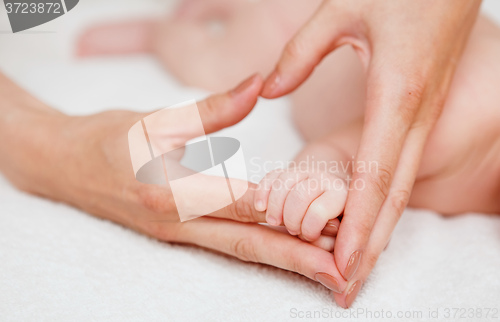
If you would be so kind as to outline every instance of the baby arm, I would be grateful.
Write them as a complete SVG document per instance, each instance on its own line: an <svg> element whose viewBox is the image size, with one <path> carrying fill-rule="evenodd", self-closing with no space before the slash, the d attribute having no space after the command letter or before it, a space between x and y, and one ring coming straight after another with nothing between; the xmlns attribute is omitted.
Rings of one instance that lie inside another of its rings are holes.
<svg viewBox="0 0 500 322"><path fill-rule="evenodd" d="M353 169L353 160L360 137L362 122L359 120L343 128L339 129L316 141L309 143L303 151L297 156L288 169L282 169L274 170L267 174L259 184L254 198L256 210L266 211L266 221L271 225L277 226L283 223L290 234L299 236L308 241L314 241L318 239L329 220L336 218L343 213Z"/></svg>

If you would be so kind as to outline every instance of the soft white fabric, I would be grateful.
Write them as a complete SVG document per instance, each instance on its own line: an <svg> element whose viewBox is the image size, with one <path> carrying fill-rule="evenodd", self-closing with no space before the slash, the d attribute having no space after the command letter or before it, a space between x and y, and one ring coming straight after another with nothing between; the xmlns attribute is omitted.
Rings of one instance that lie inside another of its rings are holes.
<svg viewBox="0 0 500 322"><path fill-rule="evenodd" d="M367 309L374 316L387 316L389 311L396 322L398 312L411 315L411 320L438 320L428 313L439 309L440 320L444 318L448 308L481 308L483 317L489 307L500 319L500 217L472 214L449 218L425 210L407 210L395 230L391 243L382 256L350 312L337 308L326 288L299 275L263 265L251 264L194 247L159 242L67 206L18 192L0 175L0 321L219 321L298 320L295 316L321 313L320 317L335 317L342 314L350 320L372 320L369 314L353 315ZM0 56L0 68L30 91L48 103L70 114L84 114L120 106L144 111L204 96L208 94L181 86L161 69L155 61L146 56L78 61L71 57L72 39L83 26L111 15L127 16L160 12L168 3L156 1L82 1L70 14L25 34L13 35L9 33L4 10L0 11ZM289 160L300 148L302 143L290 122L287 99L271 101L262 100L248 118L224 133L241 140L246 158L259 157L263 160ZM500 12L498 2L489 1L485 4L497 17ZM467 311L464 320L489 320L473 315Z"/></svg>

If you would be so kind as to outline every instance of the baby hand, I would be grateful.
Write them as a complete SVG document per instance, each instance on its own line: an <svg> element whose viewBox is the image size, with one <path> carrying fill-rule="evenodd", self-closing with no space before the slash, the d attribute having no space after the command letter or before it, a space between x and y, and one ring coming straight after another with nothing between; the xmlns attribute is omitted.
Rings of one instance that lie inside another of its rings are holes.
<svg viewBox="0 0 500 322"><path fill-rule="evenodd" d="M288 231L292 235L297 235L308 241L314 241L318 239L329 220L336 218L344 211L348 187L346 181L338 176L327 172L311 172L293 168L285 170L276 170L269 172L259 184L254 199L255 208L259 211L266 211L266 220L269 225L278 226L283 222Z"/></svg>

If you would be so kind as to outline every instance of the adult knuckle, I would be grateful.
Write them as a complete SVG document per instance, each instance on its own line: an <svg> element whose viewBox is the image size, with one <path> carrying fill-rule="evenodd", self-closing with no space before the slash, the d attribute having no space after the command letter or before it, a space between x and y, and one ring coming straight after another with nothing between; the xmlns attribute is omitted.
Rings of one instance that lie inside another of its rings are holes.
<svg viewBox="0 0 500 322"><path fill-rule="evenodd" d="M362 220L359 220L356 224L356 225L354 229L358 236L369 236L371 232L372 226L370 222L366 219Z"/></svg>
<svg viewBox="0 0 500 322"><path fill-rule="evenodd" d="M255 219L253 215L253 205L249 204L248 202L238 201L237 201L226 208L228 213L228 217L234 220L236 220L240 222L251 222L255 221Z"/></svg>
<svg viewBox="0 0 500 322"><path fill-rule="evenodd" d="M424 90L424 86L422 82L415 77L415 78L408 80L403 86L403 91L401 94L404 98L401 103L399 109L399 114L401 118L405 124L411 124L415 118L416 115L423 97Z"/></svg>
<svg viewBox="0 0 500 322"><path fill-rule="evenodd" d="M402 189L404 190L398 190L392 193L391 192L390 201L391 205L398 215L400 217L409 201L410 197L410 192L407 192L409 191Z"/></svg>
<svg viewBox="0 0 500 322"><path fill-rule="evenodd" d="M211 96L205 100L205 108L208 114L213 114L216 110L218 104L217 103L215 97Z"/></svg>
<svg viewBox="0 0 500 322"><path fill-rule="evenodd" d="M392 180L392 174L393 172L391 167L381 164L379 164L375 173L370 174L368 177L368 183L375 191L381 200L385 199L389 192Z"/></svg>
<svg viewBox="0 0 500 322"><path fill-rule="evenodd" d="M298 273L302 273L303 271L303 267L302 262L301 260L296 258L297 257L290 257L289 260L289 265L288 265L292 271Z"/></svg>
<svg viewBox="0 0 500 322"><path fill-rule="evenodd" d="M180 223L172 223L154 222L150 222L146 229L146 234L152 237L162 241L170 242L174 242L178 240L179 232L181 225Z"/></svg>
<svg viewBox="0 0 500 322"><path fill-rule="evenodd" d="M139 201L143 207L150 211L154 213L162 214L169 213L176 210L176 206L172 196L165 193L165 190L158 187L144 186L139 189Z"/></svg>
<svg viewBox="0 0 500 322"><path fill-rule="evenodd" d="M406 81L404 84L403 88L409 99L410 100L420 101L423 97L423 96L425 89L425 84L424 77L420 75L416 74L408 76Z"/></svg>
<svg viewBox="0 0 500 322"><path fill-rule="evenodd" d="M302 273L304 270L305 260L298 255L300 253L296 252L293 252L286 255L285 260L288 269L294 272L298 273Z"/></svg>
<svg viewBox="0 0 500 322"><path fill-rule="evenodd" d="M230 252L239 259L243 261L250 262L257 262L258 260L256 252L253 244L251 239L245 237L243 238L239 238L233 241L229 244Z"/></svg>
<svg viewBox="0 0 500 322"><path fill-rule="evenodd" d="M301 39L296 37L288 42L286 46L284 51L285 55L292 59L298 59L302 58L305 54L306 50L306 45Z"/></svg>
<svg viewBox="0 0 500 322"><path fill-rule="evenodd" d="M233 103L227 94L217 94L219 95L214 95L206 99L204 109L199 109L200 112L203 111L201 114L202 120L204 123L208 122L214 126L219 127L225 123L225 119L232 116L231 112L233 107Z"/></svg>
<svg viewBox="0 0 500 322"><path fill-rule="evenodd" d="M375 266L378 260L379 255L372 253L367 253L364 257L363 259L368 267L371 269Z"/></svg>

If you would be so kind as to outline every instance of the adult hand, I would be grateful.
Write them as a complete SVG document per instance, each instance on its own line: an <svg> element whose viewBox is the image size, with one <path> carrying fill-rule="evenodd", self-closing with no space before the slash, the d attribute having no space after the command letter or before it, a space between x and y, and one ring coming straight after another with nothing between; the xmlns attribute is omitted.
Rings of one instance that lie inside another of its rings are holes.
<svg viewBox="0 0 500 322"><path fill-rule="evenodd" d="M336 264L348 285L343 295L335 295L336 302L345 308L350 306L387 243L398 220L408 202L426 140L440 114L453 75L477 15L481 0L432 0L424 1L374 0L354 1L326 0L310 20L287 45L273 73L267 78L261 95L266 98L276 98L291 92L303 83L326 55L342 45L349 44L354 47L367 70L367 101L363 134L357 154L355 165L367 165L371 162L377 162L376 171L359 171L354 173L352 182L363 183L363 189L351 187L334 252Z"/></svg>
<svg viewBox="0 0 500 322"><path fill-rule="evenodd" d="M129 128L148 114L121 110L110 111L88 116L70 117L51 109L26 93L0 74L0 116L0 134L10 139L0 141L0 151L9 151L0 155L0 169L13 184L24 191L71 204L101 218L109 220L164 241L192 244L229 254L243 260L267 264L299 273L316 280L333 290L341 291L345 286L337 272L332 254L334 238L325 235L315 246L283 232L258 224L265 221L265 214L256 211L253 206L253 195L255 187L251 186L246 195L231 205L207 216L180 223L173 197L168 185L143 184L135 179L128 148L127 136ZM209 133L237 123L251 111L256 102L264 81L259 76L253 76L230 92L212 96L197 104L205 131ZM186 141L198 135L198 130L185 115L183 108L172 110L165 122L163 139L173 148L184 145Z"/></svg>

